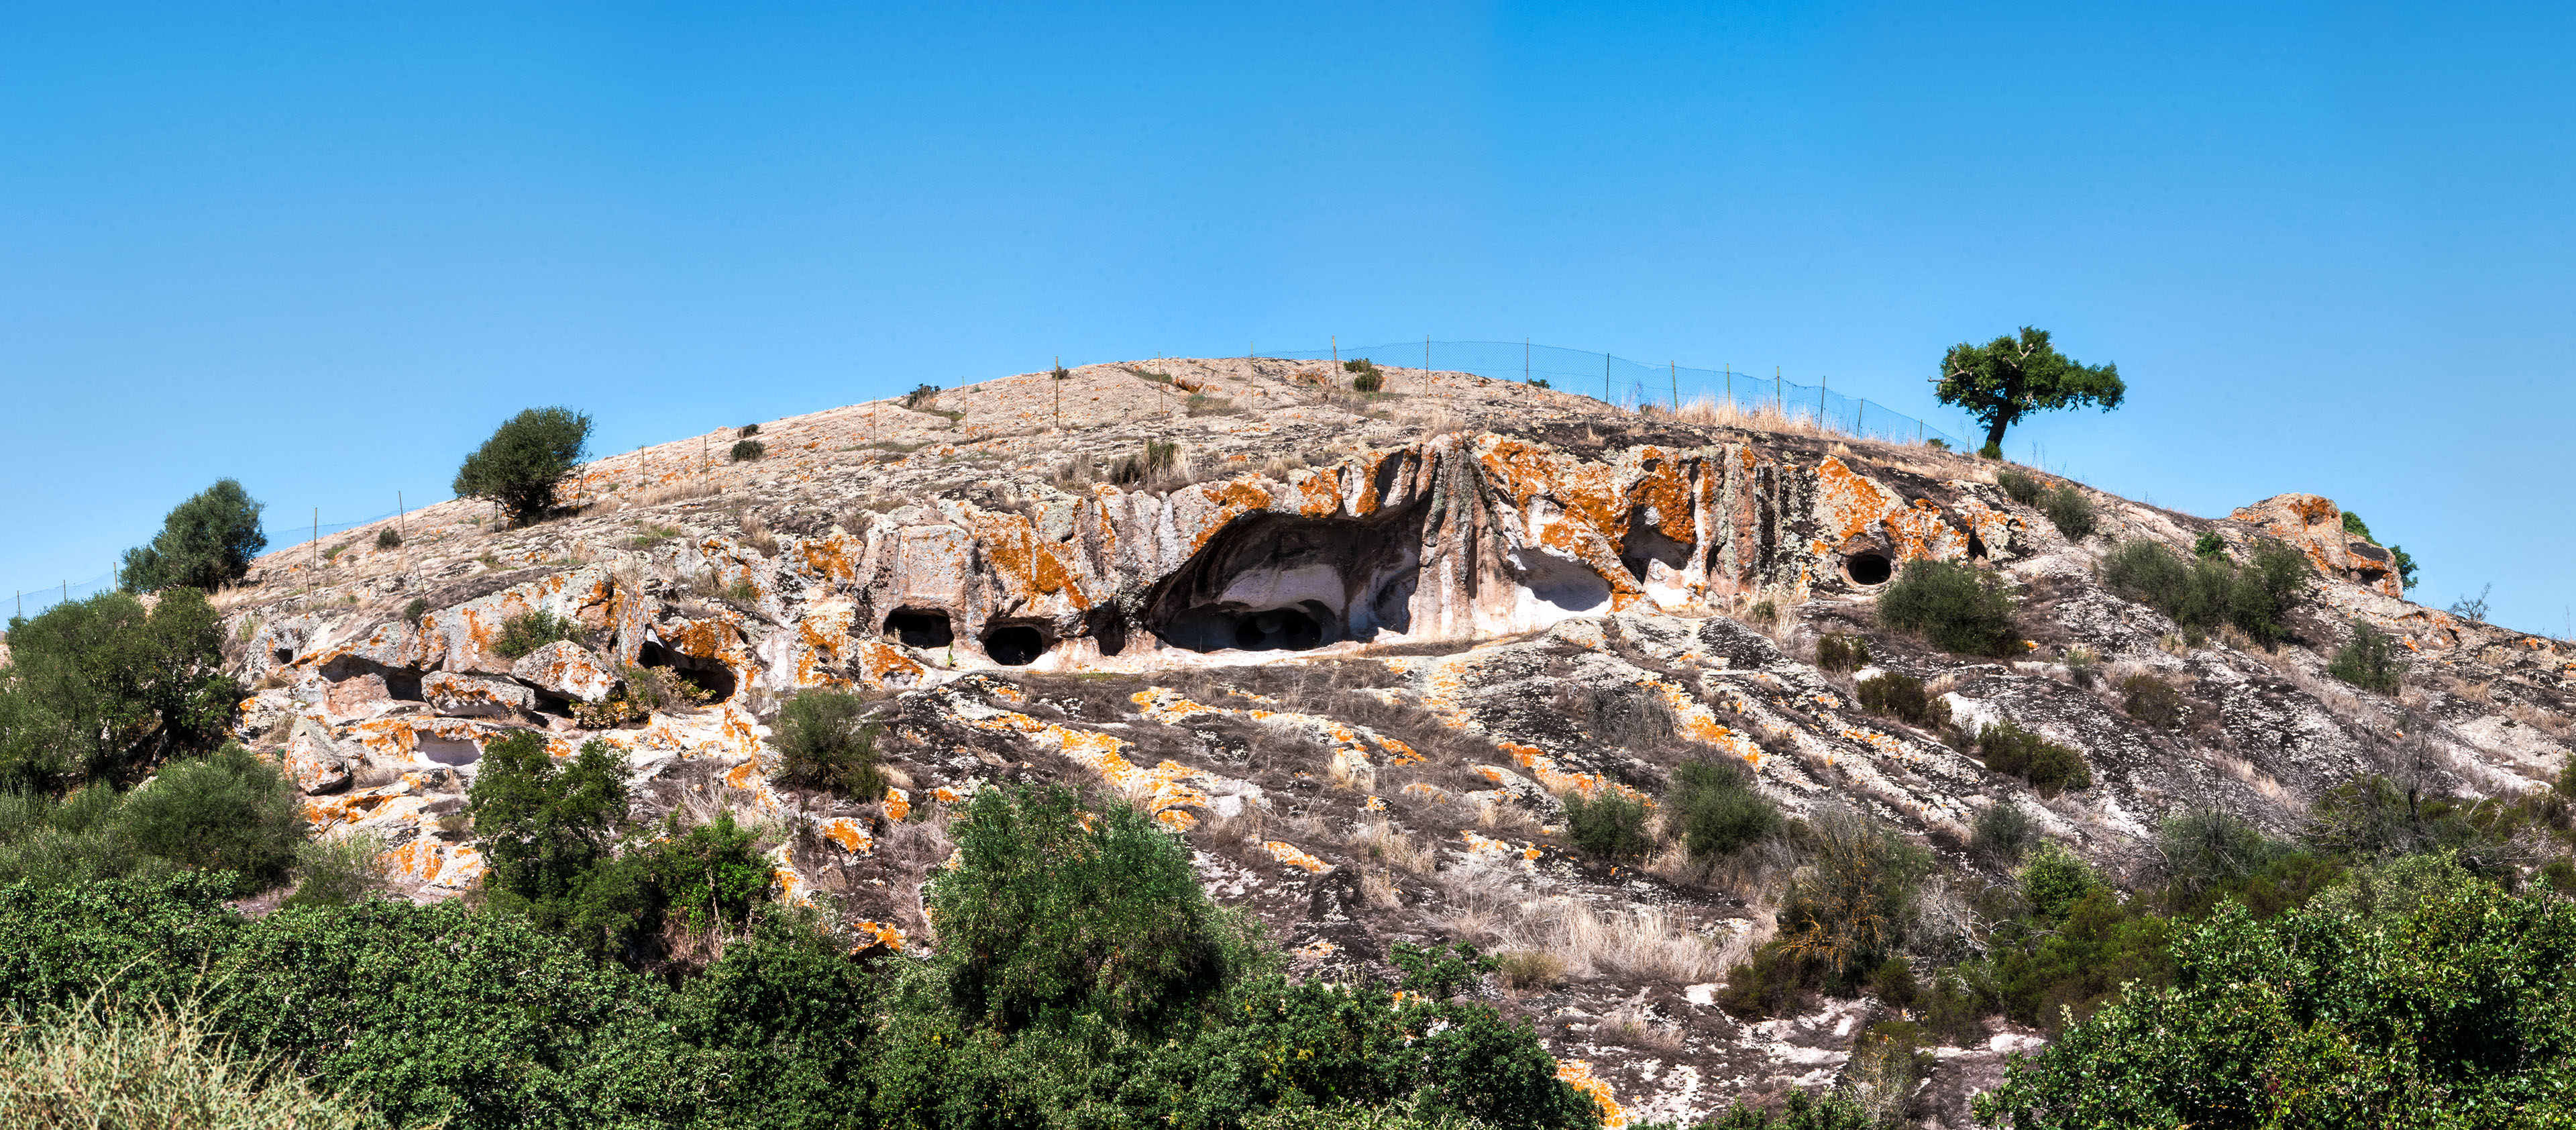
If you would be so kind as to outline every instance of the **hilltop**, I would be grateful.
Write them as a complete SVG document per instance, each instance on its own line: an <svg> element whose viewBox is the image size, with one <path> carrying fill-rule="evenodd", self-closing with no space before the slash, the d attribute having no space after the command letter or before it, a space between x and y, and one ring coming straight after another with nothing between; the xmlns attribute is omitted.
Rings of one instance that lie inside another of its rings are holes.
<svg viewBox="0 0 2576 1130"><path fill-rule="evenodd" d="M733 810L762 825L784 898L822 901L898 954L933 942L920 891L947 857L946 812L991 784L1061 781L1127 798L1187 839L1206 887L1259 918L1302 975L1383 971L1396 942L1470 941L1513 960L1483 993L1538 1025L1553 1055L1630 1119L1680 1119L1857 1075L1856 1034L1900 1010L1887 993L1812 997L1773 1017L1728 1007L1729 971L1769 940L1799 854L1779 838L1712 862L1670 842L1640 860L1583 851L1571 833L1567 798L1634 797L1669 815L1685 764L1741 765L1757 795L1802 824L1859 812L1931 855L1914 952L1926 963L1977 945L1981 897L2013 870L1977 839L1982 818L2006 809L2107 876L2145 882L2161 821L2218 811L2280 838L2300 834L2334 790L2375 774L2464 803L2545 791L2567 758L2572 656L2563 645L2407 602L2384 549L2348 531L2330 499L2287 492L2203 519L1937 448L1843 438L1793 419L1702 408L1639 415L1566 393L1458 373L1386 368L1373 395L1324 362L1167 359L1015 376L697 435L590 462L563 495L564 516L518 529L470 499L436 505L335 541L271 552L218 600L247 700L242 732L291 767L317 828L383 834L404 891L422 901L463 894L484 871L470 828L453 818L491 738L534 728L562 755L596 737L620 752L647 812ZM2271 640L2185 623L2104 577L2111 554L2145 541L2190 560L2252 562L2277 542L2313 571ZM772 725L785 698L824 685L875 697L888 792L854 801L778 785ZM1920 560L1967 564L2016 602L2003 654L1961 655L1884 624L1877 597ZM1964 1125L1964 1099L2044 1029L1992 1015L1926 1038L1926 1119ZM2077 756L2087 783L1998 771L1976 735L2009 723ZM2360 624L2393 635L2409 666L2396 693L2364 692L2328 671ZM2084 501L2092 529L2072 538L1999 470ZM506 656L506 626L533 611L570 620L574 638ZM1916 704L1884 700L1899 679L1918 683Z"/></svg>

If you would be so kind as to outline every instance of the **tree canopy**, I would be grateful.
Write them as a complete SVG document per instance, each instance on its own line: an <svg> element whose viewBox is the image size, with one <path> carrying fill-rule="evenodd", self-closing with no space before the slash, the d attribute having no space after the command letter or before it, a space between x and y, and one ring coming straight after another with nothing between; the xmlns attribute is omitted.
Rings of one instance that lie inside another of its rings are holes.
<svg viewBox="0 0 2576 1130"><path fill-rule="evenodd" d="M2022 326L2018 337L2003 335L1982 346L1963 342L1952 347L1942 361L1941 375L1933 379L1938 400L1964 409L1988 430L1982 453L1991 458L2001 458L2001 442L2007 428L2028 412L2057 410L2082 405L2099 405L2105 412L2118 407L2126 391L2114 365L2086 366L2069 359L2052 346L2048 331Z"/></svg>
<svg viewBox="0 0 2576 1130"><path fill-rule="evenodd" d="M458 496L485 498L500 505L521 524L543 519L555 506L558 485L576 469L584 457L592 417L563 407L527 408L500 426L486 442L462 463L451 487Z"/></svg>
<svg viewBox="0 0 2576 1130"><path fill-rule="evenodd" d="M131 781L167 756L216 747L243 692L222 670L222 619L196 589L176 587L164 593L150 612L135 596L114 592L56 606L31 619L12 618L8 635L12 663L0 670L0 784L51 792L66 790L93 779Z"/></svg>
<svg viewBox="0 0 2576 1130"><path fill-rule="evenodd" d="M178 505L165 518L164 529L148 544L127 550L119 569L120 588L128 592L150 592L174 585L211 591L246 575L251 560L268 544L259 522L264 505L250 497L239 481L226 478Z"/></svg>

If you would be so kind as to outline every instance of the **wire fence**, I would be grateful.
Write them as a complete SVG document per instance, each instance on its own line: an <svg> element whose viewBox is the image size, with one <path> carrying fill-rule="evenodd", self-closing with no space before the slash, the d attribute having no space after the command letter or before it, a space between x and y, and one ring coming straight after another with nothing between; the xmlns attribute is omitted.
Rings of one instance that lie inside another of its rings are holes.
<svg viewBox="0 0 2576 1130"><path fill-rule="evenodd" d="M1283 352L1257 351L1257 356L1289 360L1372 361L1378 364L1443 372L1464 372L1492 379L1545 383L1551 389L1589 396L1625 410L1681 411L1697 401L1739 415L1776 414L1856 438L1915 443L1934 441L1958 450L1961 439L1920 419L1869 400L1832 390L1830 377L1811 384L1786 379L1778 370L1763 376L1726 367L1716 370L1639 362L1609 354L1522 342L1424 340L1387 344L1331 347Z"/></svg>
<svg viewBox="0 0 2576 1130"><path fill-rule="evenodd" d="M1787 379L1776 370L1768 377L1724 367L1718 370L1637 362L1610 354L1522 342L1427 340L1280 352L1258 351L1257 356L1282 360L1331 361L1370 360L1378 364L1443 372L1464 372L1491 379L1538 383L1559 391L1597 397L1606 404L1630 411L1682 411L1703 403L1728 416L1776 416L1856 438L1962 447L1958 437L1873 401L1832 390L1829 377L1813 385ZM81 600L118 587L119 578L111 562L107 572L12 590L11 615L33 616L65 600ZM322 552L318 544L337 534L392 518L403 511L391 510L361 519L277 523L274 514L264 526L268 553L290 548ZM406 509L417 510L436 503L432 500Z"/></svg>
<svg viewBox="0 0 2576 1130"><path fill-rule="evenodd" d="M107 571L84 578L63 578L50 585L11 589L11 604L0 608L0 614L31 618L65 601L84 600L118 588L122 579L113 562ZM364 518L327 522L309 521L284 525L274 524L274 515L264 515L262 532L267 541L261 555L292 549L308 549L319 554L330 536L391 519L407 511L416 511L437 503L433 501Z"/></svg>

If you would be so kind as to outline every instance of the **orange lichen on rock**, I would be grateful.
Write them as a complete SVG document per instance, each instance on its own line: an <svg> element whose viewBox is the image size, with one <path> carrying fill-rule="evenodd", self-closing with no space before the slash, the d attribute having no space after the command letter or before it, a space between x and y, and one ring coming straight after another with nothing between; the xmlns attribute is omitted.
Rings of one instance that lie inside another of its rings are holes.
<svg viewBox="0 0 2576 1130"><path fill-rule="evenodd" d="M1007 595L1024 602L1051 596L1063 598L1082 611L1092 607L1094 598L1080 587L1076 571L1063 560L1064 547L1040 535L1028 517L1014 512L981 512L972 521L972 535L980 546L988 574L1001 585Z"/></svg>
<svg viewBox="0 0 2576 1130"><path fill-rule="evenodd" d="M887 787L883 802L883 809L888 819L899 822L908 818L911 808L907 794L902 789Z"/></svg>
<svg viewBox="0 0 2576 1130"><path fill-rule="evenodd" d="M1876 525L1882 517L1903 508L1902 500L1874 481L1854 472L1837 457L1828 454L1818 465L1815 509L1820 527L1829 542L1837 544Z"/></svg>
<svg viewBox="0 0 2576 1130"><path fill-rule="evenodd" d="M1180 830L1195 826L1197 819L1187 808L1209 809L1210 799L1195 783L1209 775L1165 759L1151 770L1136 766L1122 755L1129 744L1111 735L1044 722L1024 714L983 708L979 711L958 710L960 720L977 728L1026 734L1042 744L1054 744L1062 755L1093 770L1112 786L1132 795L1141 794L1141 805L1158 821Z"/></svg>
<svg viewBox="0 0 2576 1130"><path fill-rule="evenodd" d="M376 859L389 877L397 877L436 886L461 890L472 886L487 869L478 850L471 846L451 844L427 837L421 837L379 855Z"/></svg>
<svg viewBox="0 0 2576 1130"><path fill-rule="evenodd" d="M1267 841L1262 845L1281 863L1313 873L1320 874L1330 870L1330 865L1290 844L1279 841Z"/></svg>
<svg viewBox="0 0 2576 1130"><path fill-rule="evenodd" d="M1536 747L1505 740L1495 743L1531 773L1541 786L1554 794L1581 793L1589 798L1606 791L1653 808L1655 802L1645 793L1597 774L1564 771L1558 768L1556 760ZM1489 780L1502 783L1502 774L1490 767L1482 767Z"/></svg>
<svg viewBox="0 0 2576 1130"><path fill-rule="evenodd" d="M1629 1116L1617 1100L1609 1083L1594 1076L1591 1066L1587 1060L1559 1060L1555 1075L1594 1101L1602 1111L1601 1125L1607 1130L1620 1130L1629 1124Z"/></svg>
<svg viewBox="0 0 2576 1130"><path fill-rule="evenodd" d="M820 826L822 836L852 855L866 855L872 853L873 841L862 822L848 817L837 817L824 821Z"/></svg>
<svg viewBox="0 0 2576 1130"><path fill-rule="evenodd" d="M852 933L864 940L851 951L854 955L878 947L897 953L904 951L907 941L904 931L894 925L870 920L861 920L851 924Z"/></svg>

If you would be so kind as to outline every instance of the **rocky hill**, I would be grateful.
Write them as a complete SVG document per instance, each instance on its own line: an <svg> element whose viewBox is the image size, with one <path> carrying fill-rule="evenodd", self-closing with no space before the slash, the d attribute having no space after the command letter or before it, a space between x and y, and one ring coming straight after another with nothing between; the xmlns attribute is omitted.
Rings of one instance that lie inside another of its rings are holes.
<svg viewBox="0 0 2576 1130"><path fill-rule="evenodd" d="M450 501L328 544L277 551L220 599L246 682L244 733L288 760L323 830L379 832L415 898L455 896L482 872L459 809L484 741L511 728L543 728L562 754L595 737L622 751L654 810L741 811L764 825L786 898L823 900L900 952L934 944L920 889L946 855L945 809L991 783L1058 780L1126 796L1188 839L1210 891L1259 916L1302 970L1327 977L1383 967L1393 942L1460 939L1521 957L1491 991L1628 1120L1681 1119L1842 1073L1869 998L1775 1019L1738 1018L1716 1005L1727 970L1766 937L1794 856L1772 849L1701 863L1677 847L1624 867L1575 852L1566 834L1566 796L1663 796L1685 761L1733 758L1792 816L1850 806L1895 827L1939 858L1926 918L1970 916L1966 889L2002 876L1964 848L1979 812L2008 805L2111 874L2135 874L2159 819L2214 808L2288 834L2326 790L2406 757L2417 776L2461 797L2512 798L2555 777L2567 751L2569 649L2406 602L2381 548L2349 534L2330 500L2289 493L2207 520L2084 490L2098 530L2077 541L1997 484L1997 464L1935 449L1838 438L1778 417L1622 412L1581 397L1455 373L1384 369L1384 393L1352 393L1345 372L1317 362L1173 359L1033 374L759 424L760 457L734 461L735 427L590 463L556 520L505 530L483 503ZM2107 588L2099 566L2113 545L2144 537L2187 557L2212 532L2231 556L2280 538L2317 569L2277 649L2228 631L2205 636ZM863 803L777 787L767 724L787 695L824 685L878 694L891 790ZM2015 655L1961 658L1879 625L1873 599L1915 559L1974 562L2017 595ZM1959 735L2007 720L2080 752L2092 784L2047 794L1959 749ZM2033 1032L1995 1019L1984 1041L1938 1049L1923 1110L1949 1125ZM2358 620L2396 634L2412 663L2397 695L2360 692L2324 670ZM1951 721L1917 726L1861 708L1854 689L1881 672L1920 678ZM505 625L540 610L572 620L575 638L506 656ZM2141 675L2172 690L2167 710L2134 718L2121 687ZM1826 637L1866 640L1866 661L1816 663Z"/></svg>

